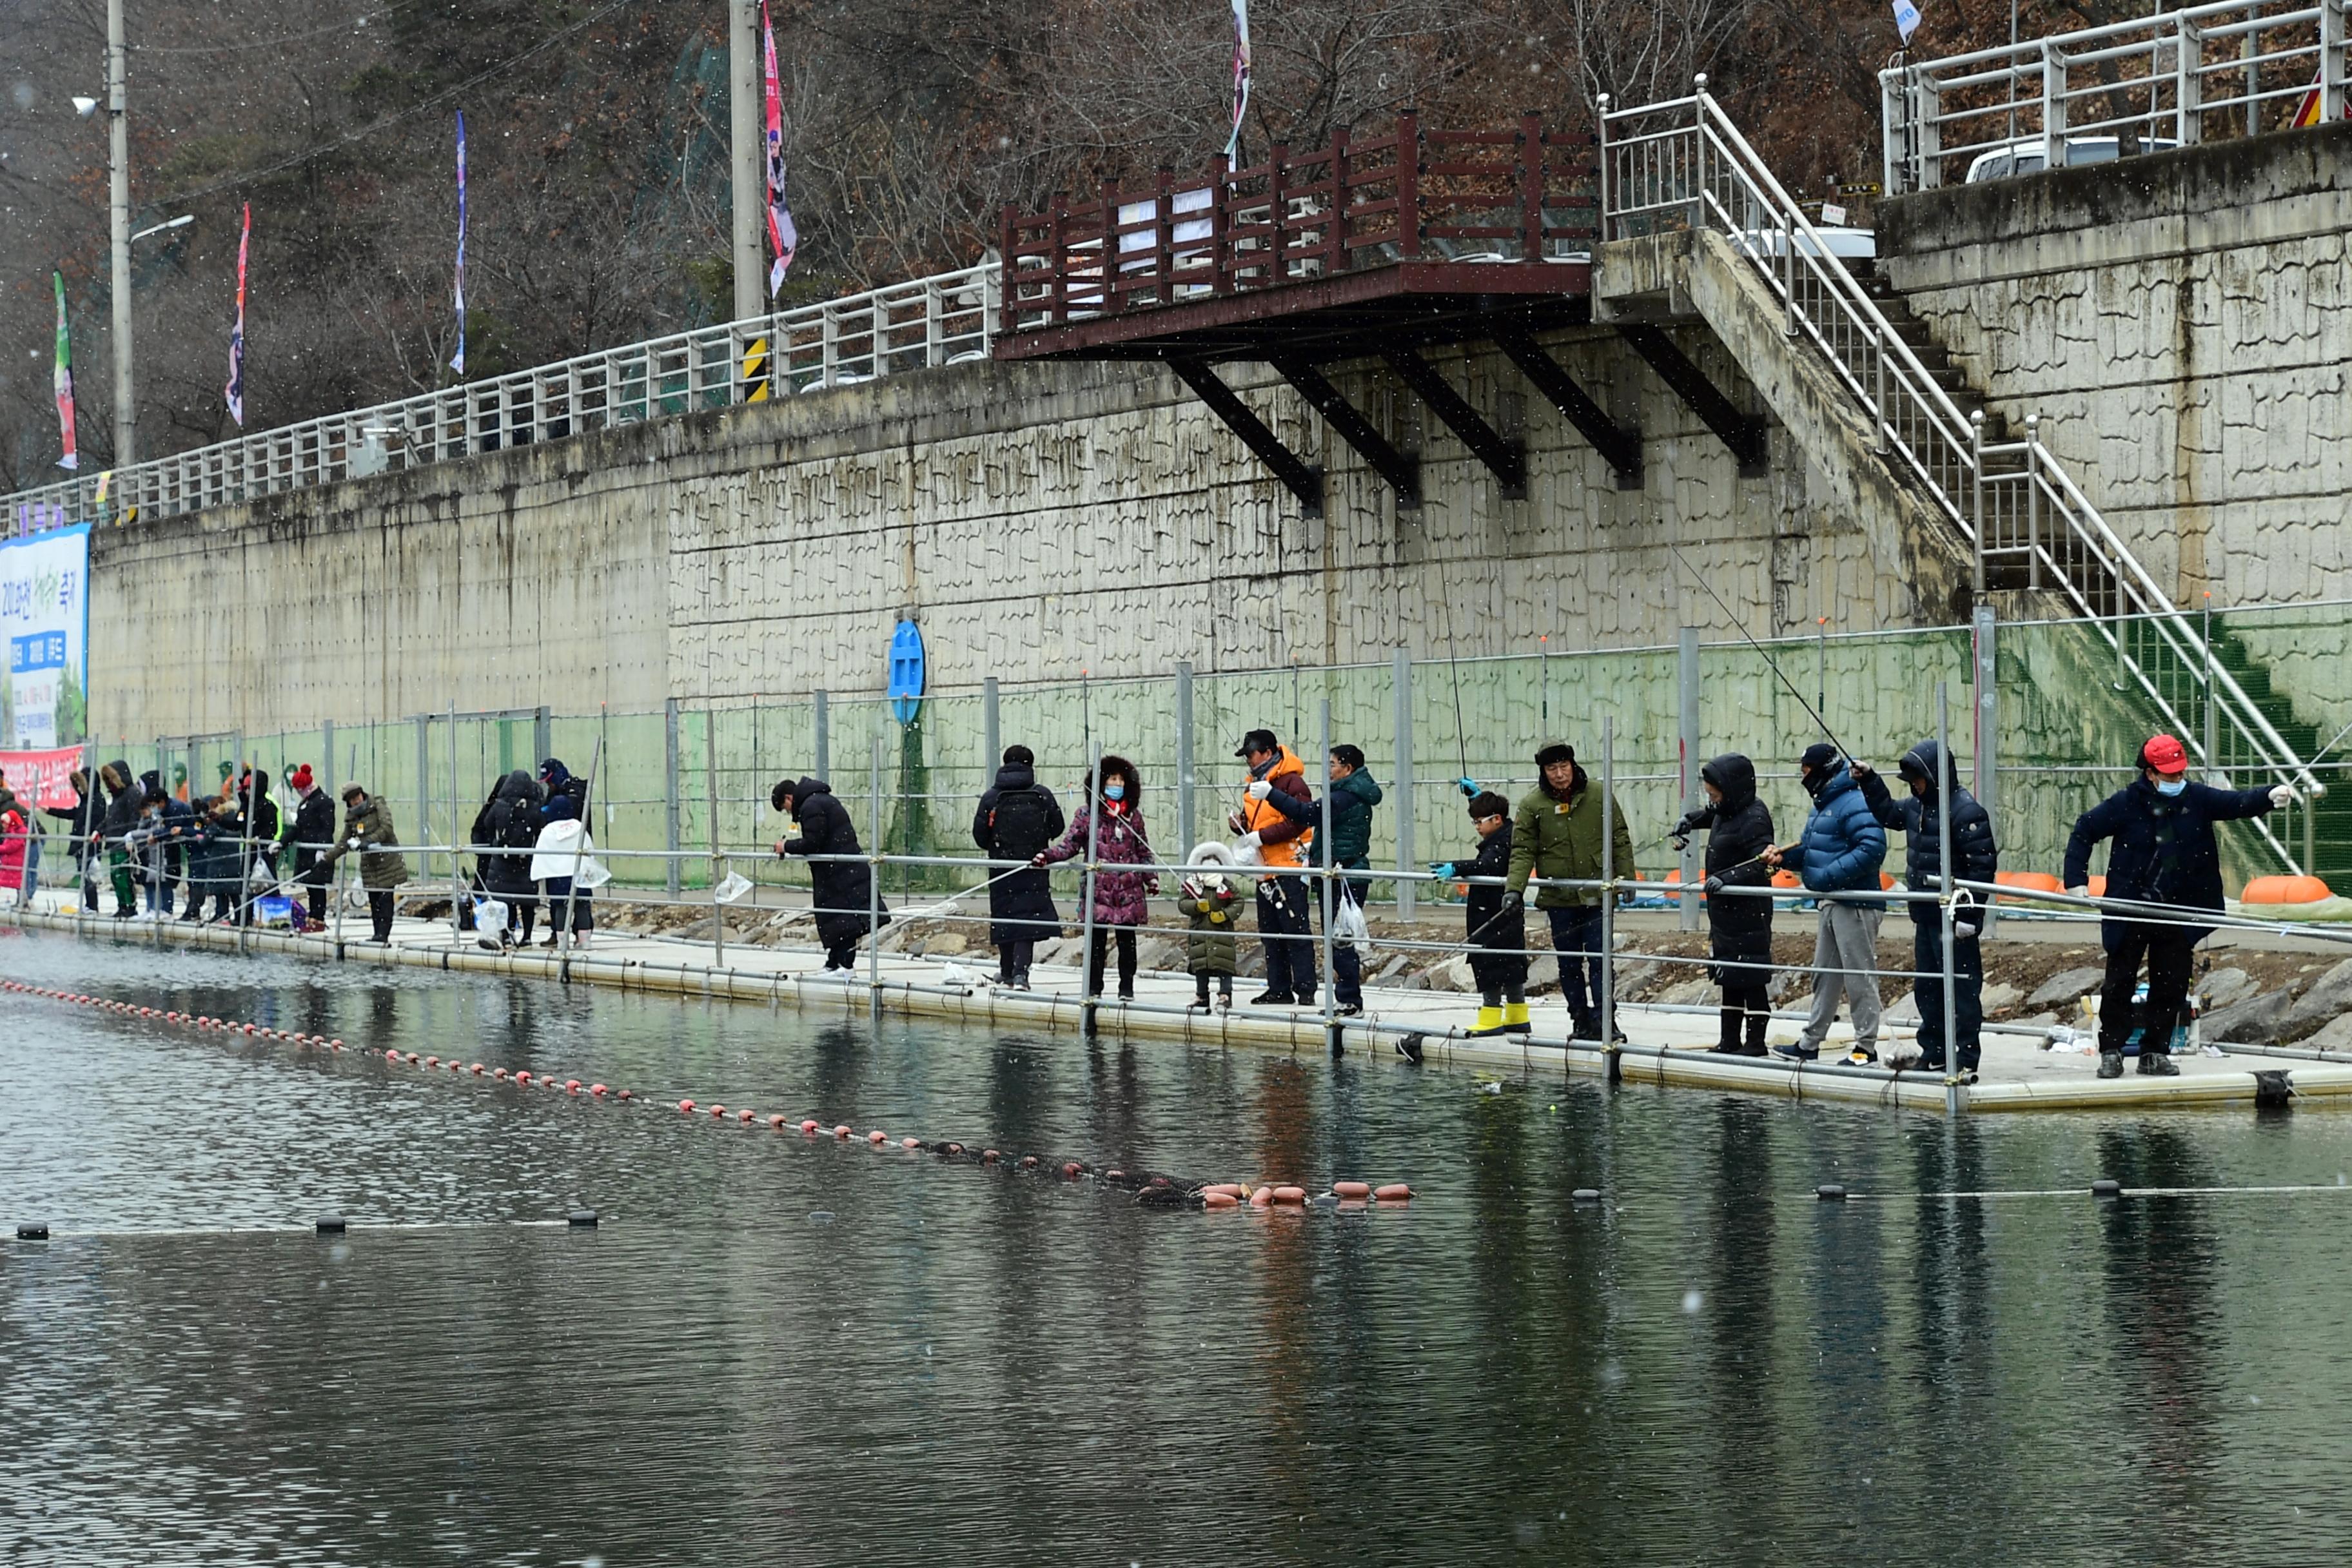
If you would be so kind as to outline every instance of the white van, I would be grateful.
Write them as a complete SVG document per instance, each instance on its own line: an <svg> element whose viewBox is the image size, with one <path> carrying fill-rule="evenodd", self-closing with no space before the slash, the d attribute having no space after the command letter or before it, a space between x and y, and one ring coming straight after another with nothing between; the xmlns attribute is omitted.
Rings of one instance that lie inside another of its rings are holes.
<svg viewBox="0 0 2352 1568"><path fill-rule="evenodd" d="M2012 175L2042 172L2046 166L2046 143L2037 137L1983 153L1971 162L1966 178L1968 184ZM2115 135L2069 136L2063 143L2065 166L2075 167L2116 162L2121 157L2121 139ZM2179 147L2177 140L2169 137L2140 136L2137 146L2142 153L2166 152Z"/></svg>

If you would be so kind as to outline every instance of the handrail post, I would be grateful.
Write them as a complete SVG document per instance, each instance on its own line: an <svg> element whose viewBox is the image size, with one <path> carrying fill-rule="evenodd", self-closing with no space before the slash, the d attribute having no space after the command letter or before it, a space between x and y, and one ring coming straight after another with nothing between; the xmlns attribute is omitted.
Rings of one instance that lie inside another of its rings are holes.
<svg viewBox="0 0 2352 1568"><path fill-rule="evenodd" d="M1103 299L1101 307L1106 313L1116 313L1126 309L1122 251L1120 194L1115 180L1104 179L1099 190Z"/></svg>
<svg viewBox="0 0 2352 1568"><path fill-rule="evenodd" d="M1081 999L1081 1034L1090 1037L1097 1030L1100 985L1108 976L1109 952L1104 953L1103 973L1097 974L1095 966L1097 866L1104 797L1101 773L1101 743L1097 740L1091 749L1088 775L1081 793L1088 825L1085 862L1079 885L1082 903ZM1106 948L1116 944L1106 941Z"/></svg>
<svg viewBox="0 0 2352 1568"><path fill-rule="evenodd" d="M868 968L869 975L869 1015L877 1021L882 1011L879 970L881 930L881 882L884 872L882 799L883 742L878 732L871 738L869 784L869 817L871 842L867 852L869 877Z"/></svg>
<svg viewBox="0 0 2352 1568"><path fill-rule="evenodd" d="M2346 0L2319 0L2319 124L2333 125L2345 117L2347 83L2345 68L2347 55Z"/></svg>
<svg viewBox="0 0 2352 1568"><path fill-rule="evenodd" d="M2045 40L2042 47L2042 71L2044 171L2064 168L2065 95L2065 59L2054 41Z"/></svg>
<svg viewBox="0 0 2352 1568"><path fill-rule="evenodd" d="M1874 371L1875 451L1882 457L1887 456L1891 449L1892 421L1887 405L1887 331L1881 321L1873 321L1872 332Z"/></svg>
<svg viewBox="0 0 2352 1568"><path fill-rule="evenodd" d="M1613 716L1604 715L1602 722L1601 880L1601 994L1598 1001L1599 1033L1605 1058L1608 1081L1614 1085L1622 1079L1622 1055L1618 1046L1614 1015L1614 913L1617 891L1613 844L1615 816L1613 783Z"/></svg>
<svg viewBox="0 0 2352 1568"><path fill-rule="evenodd" d="M2037 590L2041 587L2039 527L2040 447L2038 413L2026 417L2026 435L2027 455L2026 470L2029 578L2029 587Z"/></svg>
<svg viewBox="0 0 2352 1568"><path fill-rule="evenodd" d="M1701 72L1695 76L1692 130L1692 185L1686 226L1695 231L1705 226L1706 153L1705 110L1706 101L1706 73Z"/></svg>
<svg viewBox="0 0 2352 1568"><path fill-rule="evenodd" d="M1518 133L1522 263L1539 263L1542 259L1544 173L1544 143L1540 116L1531 112L1522 114Z"/></svg>
<svg viewBox="0 0 2352 1568"><path fill-rule="evenodd" d="M1232 184L1230 175L1230 160L1222 152L1212 158L1210 174L1211 181L1209 258L1210 262L1209 286L1213 295L1232 292L1229 256Z"/></svg>
<svg viewBox="0 0 2352 1568"><path fill-rule="evenodd" d="M1974 596L1980 603L1986 593L1986 526L1983 480L1983 412L1979 410L1970 415L1971 528L1973 542L1972 582Z"/></svg>
<svg viewBox="0 0 2352 1568"><path fill-rule="evenodd" d="M1327 223L1328 273L1337 273L1350 270L1349 201L1352 163L1349 153L1349 133L1344 125L1334 132L1328 167L1331 188L1330 206Z"/></svg>
<svg viewBox="0 0 2352 1568"><path fill-rule="evenodd" d="M1161 164L1156 172L1155 224L1154 244L1157 302L1164 305L1177 302L1174 280L1175 268L1173 251L1173 171L1171 165Z"/></svg>
<svg viewBox="0 0 2352 1568"><path fill-rule="evenodd" d="M1409 107L1401 111L1397 122L1395 153L1396 163L1398 243L1402 260L1421 259L1421 216L1418 184L1420 171L1421 138L1416 110Z"/></svg>
<svg viewBox="0 0 2352 1568"><path fill-rule="evenodd" d="M1611 155L1608 139L1609 116L1612 99L1611 94L1604 92L1596 96L1596 243L1605 243L1611 237L1611 198L1610 186Z"/></svg>
<svg viewBox="0 0 2352 1568"><path fill-rule="evenodd" d="M1268 162L1268 220L1273 232L1271 263L1260 286L1276 285L1287 279L1290 229L1288 216L1288 146L1277 142L1270 147Z"/></svg>
<svg viewBox="0 0 2352 1568"><path fill-rule="evenodd" d="M724 939L723 909L719 897L721 866L718 776L719 772L715 706L707 704L704 710L707 767L708 838L710 849L709 873L713 925L714 969L724 969Z"/></svg>
<svg viewBox="0 0 2352 1568"><path fill-rule="evenodd" d="M1009 334L1015 330L1013 312L1017 288L1012 281L1016 267L1015 215L1013 204L1003 204L1001 216L999 258L1001 282L998 296L997 330L1000 334ZM982 320L985 324L987 314L983 298Z"/></svg>

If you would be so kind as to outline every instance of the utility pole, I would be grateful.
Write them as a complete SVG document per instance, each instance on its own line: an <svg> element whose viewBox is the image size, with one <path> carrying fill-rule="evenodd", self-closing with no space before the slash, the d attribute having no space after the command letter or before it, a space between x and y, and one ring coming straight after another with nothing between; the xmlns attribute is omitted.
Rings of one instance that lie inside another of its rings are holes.
<svg viewBox="0 0 2352 1568"><path fill-rule="evenodd" d="M108 106L110 141L110 189L111 258L112 348L114 370L114 468L124 469L135 461L136 428L131 329L131 216L127 112L124 0L108 0Z"/></svg>
<svg viewBox="0 0 2352 1568"><path fill-rule="evenodd" d="M727 0L730 12L730 149L734 319L740 321L762 314L765 300L763 222L765 205L765 161L762 128L764 74L758 23L758 0Z"/></svg>

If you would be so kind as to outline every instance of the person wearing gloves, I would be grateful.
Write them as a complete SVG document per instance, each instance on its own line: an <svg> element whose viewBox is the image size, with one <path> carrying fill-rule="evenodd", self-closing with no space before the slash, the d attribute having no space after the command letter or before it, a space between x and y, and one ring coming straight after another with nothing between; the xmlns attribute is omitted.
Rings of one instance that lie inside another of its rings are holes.
<svg viewBox="0 0 2352 1568"><path fill-rule="evenodd" d="M1816 894L1878 890L1886 846L1885 832L1864 800L1859 784L1834 746L1817 742L1801 755L1799 778L1815 805L1797 845L1766 850L1765 865L1777 871L1785 860L1794 859L1801 885ZM1858 1066L1877 1064L1875 1042L1883 1007L1875 972L1877 935L1885 912L1883 900L1819 900L1811 1010L1795 1045L1773 1047L1775 1053L1797 1061L1812 1061L1834 1020L1842 994L1850 1002L1854 1037L1846 1062Z"/></svg>
<svg viewBox="0 0 2352 1568"><path fill-rule="evenodd" d="M294 879L305 889L310 925L322 930L327 924L327 902L332 875L324 859L334 836L334 803L316 783L310 763L299 764L288 778L296 793L298 803L288 830Z"/></svg>
<svg viewBox="0 0 2352 1568"><path fill-rule="evenodd" d="M537 777L545 794L534 809L542 840L551 826L562 822L579 823L578 833L586 834L587 782L572 774L562 761L551 757L541 762ZM570 875L541 879L549 913L548 933L542 947L559 947L567 913L573 947L584 947L594 926L590 889Z"/></svg>
<svg viewBox="0 0 2352 1568"><path fill-rule="evenodd" d="M887 908L873 896L872 868L865 859L811 859L812 907L828 972L854 971L859 939L875 928L874 910L880 910L880 924L889 923ZM789 816L801 836L775 843L777 858L863 855L849 813L823 781L804 776L796 781L778 780L771 793L772 807Z"/></svg>
<svg viewBox="0 0 2352 1568"><path fill-rule="evenodd" d="M233 797L232 836L237 840L237 861L236 876L236 916L239 925L254 924L256 901L263 891L275 888L278 881L280 811L270 793L270 777L265 769L247 768L241 773Z"/></svg>
<svg viewBox="0 0 2352 1568"><path fill-rule="evenodd" d="M98 900L97 878L101 858L92 842L105 814L105 797L88 768L76 768L68 775L68 784L76 798L72 806L40 806L42 814L65 822L69 851L76 865L81 910L94 913Z"/></svg>
<svg viewBox="0 0 2352 1568"><path fill-rule="evenodd" d="M1254 781L1249 790L1266 789L1265 795L1251 795L1313 832L1304 863L1318 869L1333 861L1342 871L1368 869L1373 809L1384 798L1370 771L1361 749L1343 742L1331 748L1327 768L1328 787L1324 800L1302 799L1273 787L1270 781ZM1362 1013L1361 955L1352 942L1334 943L1331 953L1336 1016L1353 1017ZM1360 910L1365 889L1361 880L1336 878L1322 880L1328 895L1317 897L1327 931L1343 905ZM1327 803L1330 816L1328 846L1322 826Z"/></svg>
<svg viewBox="0 0 2352 1568"><path fill-rule="evenodd" d="M1062 807L1051 791L1036 780L1034 752L1024 745L1007 747L993 782L979 801L971 830L977 847L993 861L1029 861L1063 834L1066 825ZM1001 986L1027 991L1036 942L1058 933L1060 924L1047 872L1017 868L993 873L987 886L991 919L990 940L999 952Z"/></svg>
<svg viewBox="0 0 2352 1568"><path fill-rule="evenodd" d="M1133 1001L1138 962L1138 928L1149 923L1148 899L1160 890L1156 874L1147 871L1102 869L1110 865L1147 865L1155 860L1139 808L1140 777L1134 765L1123 757L1107 754L1100 759L1102 787L1097 795L1094 772L1087 773L1081 789L1086 800L1059 843L1034 855L1031 865L1041 868L1086 856L1091 844L1097 870L1092 879L1093 925L1087 974L1087 995L1100 994L1108 947L1115 938L1118 957L1120 1001Z"/></svg>
<svg viewBox="0 0 2352 1568"><path fill-rule="evenodd" d="M2138 755L2139 776L2077 819L2066 847L2063 878L2070 893L2087 898L2092 845L2111 838L2105 898L2216 912L2225 908L2214 823L2258 816L2294 802L2296 792L2285 784L2234 792L2189 781L2187 748L2173 735L2160 733L2145 743ZM2099 1010L2100 1079L2123 1076L2123 1052L2136 1020L2142 1032L2137 1071L2147 1076L2177 1076L2169 1047L2190 984L2193 950L2214 928L2203 925L2136 921L2108 913L2102 920L2102 940L2107 957ZM2145 961L2148 992L2146 1003L2136 1010L2133 999Z"/></svg>
<svg viewBox="0 0 2352 1568"><path fill-rule="evenodd" d="M347 853L361 854L361 879L368 899L373 942L382 946L389 943L394 914L395 890L410 879L404 857L398 850L396 833L388 805L372 796L356 782L346 784L341 792L347 813L340 841L331 846L319 862L319 869L331 879L332 868Z"/></svg>
<svg viewBox="0 0 2352 1568"><path fill-rule="evenodd" d="M128 920L137 911L134 895L134 859L127 837L139 827L145 805L144 790L134 781L127 760L117 759L103 765L99 777L107 803L90 846L90 859L94 862L102 857L116 901L114 919Z"/></svg>
<svg viewBox="0 0 2352 1568"><path fill-rule="evenodd" d="M1462 878L1496 879L1469 885L1465 905L1466 957L1482 1000L1472 1036L1528 1032L1531 1027L1525 994L1529 967L1523 900L1508 898L1500 879L1508 875L1515 838L1509 801L1496 793L1481 791L1471 797L1466 807L1481 843L1470 860L1435 863L1429 868L1441 881Z"/></svg>
<svg viewBox="0 0 2352 1568"><path fill-rule="evenodd" d="M1948 1060L1944 1027L1942 917L1937 897L1946 888L1941 862L1942 819L1948 805L1955 880L1991 884L1998 869L1998 851L1989 811L1959 784L1955 763L1936 740L1927 739L1912 747L1898 762L1898 774L1908 793L1897 799L1876 772L1858 762L1851 770L1874 818L1883 827L1906 833L1906 908L1915 928L1914 996L1918 1013L1917 1038L1922 1069L1942 1071ZM1974 1082L1979 1064L1983 974L1978 895L1964 888L1955 892L1952 954L1954 1038L1950 1057L1965 1081Z"/></svg>
<svg viewBox="0 0 2352 1568"><path fill-rule="evenodd" d="M1236 846L1278 874L1257 879L1256 911L1266 973L1266 989L1252 1000L1251 1006L1317 1005L1320 986L1308 914L1309 900L1304 878L1297 874L1305 852L1312 847L1315 829L1271 803L1274 794L1284 794L1291 805L1311 798L1301 761L1267 729L1248 731L1235 754L1249 767L1243 809L1228 816L1228 826L1241 836Z"/></svg>
<svg viewBox="0 0 2352 1568"><path fill-rule="evenodd" d="M1180 907L1191 925L1186 940L1187 966L1197 986L1192 1010L1208 1011L1211 1005L1211 983L1213 978L1218 985L1217 1011L1230 1011L1238 955L1234 924L1241 899L1226 871L1234 863L1227 845L1213 840L1195 847L1189 858L1190 868L1180 883Z"/></svg>
<svg viewBox="0 0 2352 1568"><path fill-rule="evenodd" d="M1545 743L1534 755L1541 777L1517 806L1503 907L1518 908L1529 879L1591 881L1602 879L1605 869L1622 881L1637 875L1630 830L1625 816L1576 762L1572 746L1557 741ZM1598 1040L1607 975L1601 949L1602 892L1596 888L1546 886L1539 889L1535 902L1549 917L1560 987L1571 1016L1574 1038ZM1611 854L1603 857L1603 816L1611 820Z"/></svg>
<svg viewBox="0 0 2352 1568"><path fill-rule="evenodd" d="M1774 845L1772 816L1758 794L1754 764L1745 754L1725 753L1704 764L1700 778L1709 804L1684 816L1673 831L1678 845L1697 830L1708 833L1704 862L1712 979L1721 990L1720 1037L1711 1053L1765 1057L1774 900L1765 895L1726 895L1728 887L1769 889L1772 876L1764 856Z"/></svg>
<svg viewBox="0 0 2352 1568"><path fill-rule="evenodd" d="M507 906L508 920L493 946L529 945L535 922L537 886L531 876L532 852L538 837L538 808L542 799L542 789L527 771L517 768L499 779L471 826L470 841L477 849L477 865L483 889Z"/></svg>

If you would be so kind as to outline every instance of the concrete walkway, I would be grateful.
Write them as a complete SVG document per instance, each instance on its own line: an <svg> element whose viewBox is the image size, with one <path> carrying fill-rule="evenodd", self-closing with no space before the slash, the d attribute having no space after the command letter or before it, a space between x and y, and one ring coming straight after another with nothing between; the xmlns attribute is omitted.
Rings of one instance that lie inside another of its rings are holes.
<svg viewBox="0 0 2352 1568"><path fill-rule="evenodd" d="M33 928L171 947L284 953L327 962L360 962L591 984L636 991L755 1001L824 1012L920 1015L985 1026L1080 1032L1088 1023L1100 1034L1298 1053L1340 1051L1401 1064L1408 1042L1430 1063L1506 1075L1618 1077L1622 1081L1946 1110L1948 1088L1942 1075L1823 1062L1807 1065L1709 1054L1718 1026L1715 1011L1627 1004L1617 1014L1628 1044L1615 1054L1567 1042L1568 1015L1557 999L1535 1005L1530 1037L1469 1037L1477 999L1454 993L1367 987L1364 1017L1333 1022L1309 1008L1250 1009L1254 981L1239 979L1232 1013L1193 1012L1191 977L1151 971L1139 975L1135 1002L1085 1005L1076 968L1037 964L1031 992L997 990L990 955L971 960L863 954L855 974L824 973L820 950L728 945L721 965L709 942L603 931L567 961L541 946L499 953L453 941L447 922L397 919L389 946L353 939L368 930L363 918L344 920L342 939L171 921L162 925L75 914L69 895L48 889L31 910L0 916ZM1986 1033L1979 1083L1957 1089L1963 1110L2116 1110L2252 1102L2283 1097L2352 1094L2352 1057L2281 1047L2229 1047L2229 1056L2183 1055L2179 1077L2097 1080L2095 1055L2045 1048L2041 1033ZM1908 1050L1911 1033L1887 1030L1879 1049ZM1772 1041L1794 1040L1796 1020L1776 1017ZM1831 1038L1832 1050L1852 1037L1842 1023Z"/></svg>

